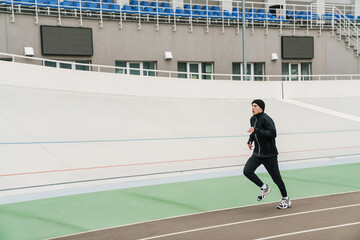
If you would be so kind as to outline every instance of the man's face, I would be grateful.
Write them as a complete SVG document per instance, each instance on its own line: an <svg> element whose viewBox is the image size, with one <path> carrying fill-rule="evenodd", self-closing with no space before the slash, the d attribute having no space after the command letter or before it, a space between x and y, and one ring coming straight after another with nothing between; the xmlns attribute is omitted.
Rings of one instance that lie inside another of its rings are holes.
<svg viewBox="0 0 360 240"><path fill-rule="evenodd" d="M252 106L252 114L255 115L259 114L260 113L264 111L255 103L253 103Z"/></svg>

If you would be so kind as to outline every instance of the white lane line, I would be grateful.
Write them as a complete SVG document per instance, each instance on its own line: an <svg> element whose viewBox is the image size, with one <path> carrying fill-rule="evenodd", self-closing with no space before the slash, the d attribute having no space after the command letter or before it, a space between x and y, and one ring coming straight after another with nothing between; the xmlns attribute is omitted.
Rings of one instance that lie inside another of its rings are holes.
<svg viewBox="0 0 360 240"><path fill-rule="evenodd" d="M360 224L360 222L354 222L352 223L337 225L326 227L319 228L306 230L302 231L289 233L285 234L276 235L263 238L255 239L256 240L265 240L277 238L281 237L285 237L293 235L301 234L305 233L318 231L331 229L336 228L344 227L349 226Z"/></svg>
<svg viewBox="0 0 360 240"><path fill-rule="evenodd" d="M355 121L360 122L360 117L340 112L325 108L309 104L300 102L292 99L285 99L281 101L299 106L310 109L325 113L346 119Z"/></svg>
<svg viewBox="0 0 360 240"><path fill-rule="evenodd" d="M347 208L360 206L360 202L359 204L355 204L336 207L313 210L295 213L282 215L275 216L255 219L236 222L211 226L207 227L199 228L183 231L160 235L146 238L138 239L141 240L148 240L155 239L172 236L188 233L206 230L224 227L235 225L260 221L268 220L272 219L281 218L292 216L300 215L325 211Z"/></svg>

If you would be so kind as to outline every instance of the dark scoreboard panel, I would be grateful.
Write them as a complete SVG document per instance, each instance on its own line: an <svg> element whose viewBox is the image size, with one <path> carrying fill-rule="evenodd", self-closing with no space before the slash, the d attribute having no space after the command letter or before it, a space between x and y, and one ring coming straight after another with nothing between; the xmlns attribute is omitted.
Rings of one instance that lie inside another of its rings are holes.
<svg viewBox="0 0 360 240"><path fill-rule="evenodd" d="M314 57L314 39L313 37L293 36L282 36L281 40L282 52L282 58L285 59L313 59Z"/></svg>
<svg viewBox="0 0 360 240"><path fill-rule="evenodd" d="M41 33L41 37L42 55L53 55L76 56L93 56L93 50L92 29L90 28L63 27L57 26L48 26L42 25L40 27Z"/></svg>

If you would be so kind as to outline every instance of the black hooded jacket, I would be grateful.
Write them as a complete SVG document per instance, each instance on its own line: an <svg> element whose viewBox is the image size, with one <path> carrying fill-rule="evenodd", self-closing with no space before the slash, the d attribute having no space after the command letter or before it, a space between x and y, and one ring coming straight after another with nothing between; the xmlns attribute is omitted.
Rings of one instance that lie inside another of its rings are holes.
<svg viewBox="0 0 360 240"><path fill-rule="evenodd" d="M250 122L251 127L254 127L254 132L250 136L248 142L249 143L255 142L255 147L253 153L254 156L261 158L273 157L279 155L276 146L275 139L277 135L275 125L273 121L266 113L263 112L258 114L251 117Z"/></svg>

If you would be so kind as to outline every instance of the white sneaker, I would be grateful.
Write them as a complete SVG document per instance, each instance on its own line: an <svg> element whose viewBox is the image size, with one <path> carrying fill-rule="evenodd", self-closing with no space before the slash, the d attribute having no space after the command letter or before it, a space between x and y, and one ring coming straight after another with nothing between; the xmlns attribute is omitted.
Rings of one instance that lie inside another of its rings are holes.
<svg viewBox="0 0 360 240"><path fill-rule="evenodd" d="M257 200L260 201L266 198L267 194L269 194L271 191L270 187L267 185L266 184L266 189L261 189L260 195L257 197Z"/></svg>
<svg viewBox="0 0 360 240"><path fill-rule="evenodd" d="M290 199L283 199L283 197L277 208L280 209L286 209L290 207L291 206L291 202Z"/></svg>

